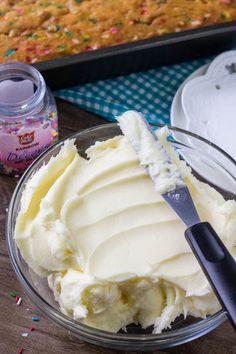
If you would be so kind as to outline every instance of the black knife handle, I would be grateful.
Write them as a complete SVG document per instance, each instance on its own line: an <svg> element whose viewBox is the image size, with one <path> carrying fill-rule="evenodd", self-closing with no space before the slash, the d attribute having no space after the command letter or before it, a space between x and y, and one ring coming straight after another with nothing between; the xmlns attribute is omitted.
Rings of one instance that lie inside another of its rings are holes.
<svg viewBox="0 0 236 354"><path fill-rule="evenodd" d="M218 299L222 306L226 311L229 318L235 330L236 330L236 262L210 224L206 222L202 222L192 226L185 231L185 236L190 246L213 289Z"/></svg>

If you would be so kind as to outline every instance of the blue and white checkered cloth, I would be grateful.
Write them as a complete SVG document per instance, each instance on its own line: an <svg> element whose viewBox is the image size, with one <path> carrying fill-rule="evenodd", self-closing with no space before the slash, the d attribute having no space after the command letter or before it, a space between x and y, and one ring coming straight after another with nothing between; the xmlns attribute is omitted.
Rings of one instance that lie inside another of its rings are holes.
<svg viewBox="0 0 236 354"><path fill-rule="evenodd" d="M54 95L78 105L82 108L100 115L110 121L115 121L115 117L130 109L142 112L150 122L166 124L170 124L170 109L173 98L180 84L194 71L211 60L208 58L179 64L146 71L97 82L73 87L56 91L55 90Z"/></svg>

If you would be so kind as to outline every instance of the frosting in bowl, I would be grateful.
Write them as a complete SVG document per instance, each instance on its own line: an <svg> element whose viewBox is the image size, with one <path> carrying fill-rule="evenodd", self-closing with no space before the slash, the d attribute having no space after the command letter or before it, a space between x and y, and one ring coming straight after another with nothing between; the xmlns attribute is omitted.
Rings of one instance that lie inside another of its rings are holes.
<svg viewBox="0 0 236 354"><path fill-rule="evenodd" d="M21 207L16 223L15 238L24 258L37 273L48 278L49 285L59 303L62 312L86 324L108 331L116 332L133 322L139 322L144 328L154 324L154 332L158 333L169 326L179 314L203 317L219 310L220 306L184 237L185 226L165 202L155 188L144 167L140 165L137 157L127 139L122 135L102 142L98 142L87 150L87 159L80 156L72 140L67 140L58 155L50 160L48 164L39 169L27 184L22 196ZM225 201L221 195L208 185L197 180L183 161L177 161L182 176L190 191L201 219L209 221L233 254L236 235L236 205L234 201Z"/></svg>

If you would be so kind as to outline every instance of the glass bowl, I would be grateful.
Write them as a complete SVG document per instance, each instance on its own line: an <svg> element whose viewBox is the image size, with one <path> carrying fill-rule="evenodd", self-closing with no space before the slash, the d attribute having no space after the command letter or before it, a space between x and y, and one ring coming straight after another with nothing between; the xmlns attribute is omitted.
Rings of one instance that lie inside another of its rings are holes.
<svg viewBox="0 0 236 354"><path fill-rule="evenodd" d="M152 334L150 328L143 330L139 326L133 325L128 326L127 332L112 333L96 329L85 325L72 319L60 312L59 306L55 301L52 293L47 284L47 280L40 277L30 269L21 256L13 237L16 219L20 206L20 202L22 193L26 184L31 177L43 164L48 162L50 158L58 153L65 139L58 142L41 155L29 168L22 177L15 190L10 203L8 214L6 231L9 254L15 272L21 284L25 291L41 312L56 323L67 330L73 335L78 337L83 340L100 346L123 350L143 351L147 351L167 348L179 345L204 335L217 327L226 320L225 314L222 310L215 314L204 319L189 317L185 320L181 317L176 319L171 328L160 334ZM175 150L179 153L181 158L186 160L189 165L193 168L193 172L201 179L211 184L227 199L231 199L235 197L233 190L236 191L236 162L227 154L215 145L200 137L188 132L174 127L169 127L172 134L169 138ZM69 137L75 139L78 151L82 156L86 149L97 141L102 141L121 134L120 129L117 124L106 124L76 133Z"/></svg>

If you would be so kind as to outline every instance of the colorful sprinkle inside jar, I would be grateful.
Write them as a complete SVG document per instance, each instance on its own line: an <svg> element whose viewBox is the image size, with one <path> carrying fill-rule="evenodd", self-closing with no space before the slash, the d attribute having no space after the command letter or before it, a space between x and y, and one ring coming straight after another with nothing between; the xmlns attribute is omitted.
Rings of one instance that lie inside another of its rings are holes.
<svg viewBox="0 0 236 354"><path fill-rule="evenodd" d="M46 87L45 82L41 74L32 66L14 62L0 65L0 172L10 175L17 175L23 173L33 160L57 140L58 136L58 119L57 110L54 98L50 90Z"/></svg>

